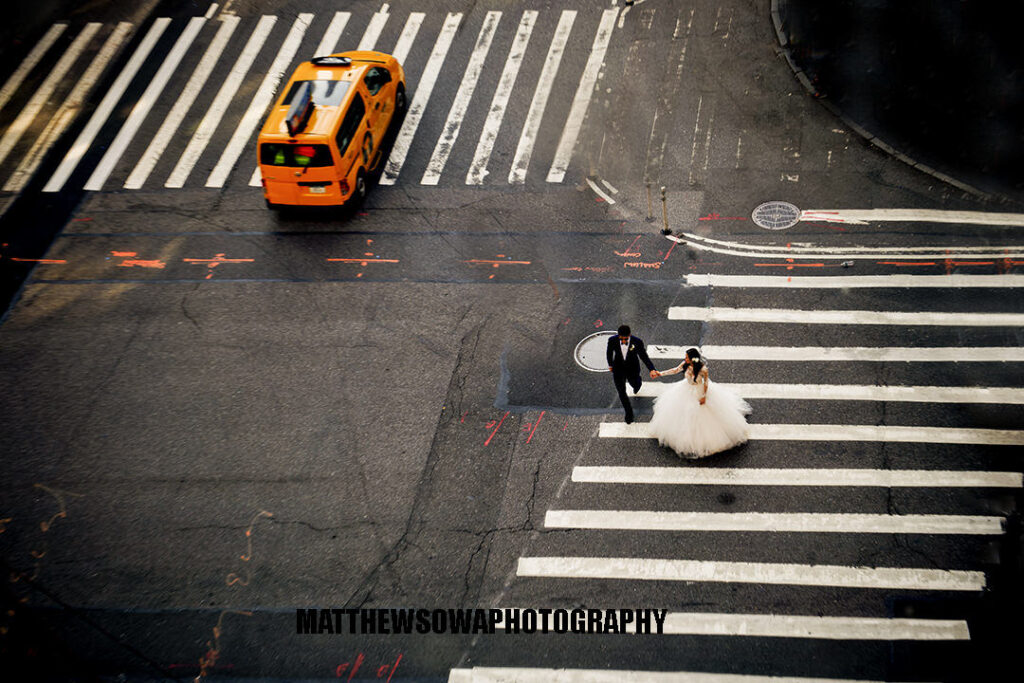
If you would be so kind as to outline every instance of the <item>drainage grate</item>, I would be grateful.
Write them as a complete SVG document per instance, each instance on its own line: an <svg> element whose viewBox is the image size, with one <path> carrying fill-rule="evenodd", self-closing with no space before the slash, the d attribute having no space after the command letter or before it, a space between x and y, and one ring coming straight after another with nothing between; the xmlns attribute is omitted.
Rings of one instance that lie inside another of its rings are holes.
<svg viewBox="0 0 1024 683"><path fill-rule="evenodd" d="M770 230L783 230L794 226L799 222L801 214L800 208L790 203L781 201L771 201L762 204L755 208L752 214L752 219L759 227Z"/></svg>

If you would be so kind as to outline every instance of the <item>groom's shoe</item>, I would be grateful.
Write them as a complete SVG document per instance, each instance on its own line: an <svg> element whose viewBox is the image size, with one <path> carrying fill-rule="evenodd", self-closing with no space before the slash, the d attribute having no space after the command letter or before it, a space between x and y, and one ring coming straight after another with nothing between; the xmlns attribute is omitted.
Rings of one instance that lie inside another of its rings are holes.
<svg viewBox="0 0 1024 683"><path fill-rule="evenodd" d="M624 420L626 424L630 424L634 422L634 417L631 415L627 415Z"/></svg>

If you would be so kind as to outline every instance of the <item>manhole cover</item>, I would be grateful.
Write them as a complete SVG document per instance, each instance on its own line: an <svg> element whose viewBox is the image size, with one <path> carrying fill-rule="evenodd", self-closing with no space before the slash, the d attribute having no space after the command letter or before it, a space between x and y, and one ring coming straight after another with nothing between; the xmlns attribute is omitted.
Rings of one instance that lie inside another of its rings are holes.
<svg viewBox="0 0 1024 683"><path fill-rule="evenodd" d="M617 333L613 331L604 331L592 334L581 340L577 345L574 351L574 359L579 366L586 370L594 372L608 372L607 355L607 338Z"/></svg>
<svg viewBox="0 0 1024 683"><path fill-rule="evenodd" d="M780 201L770 201L762 204L755 208L752 214L752 218L755 224L765 229L772 230L782 230L790 228L799 222L801 213L799 208L791 203Z"/></svg>

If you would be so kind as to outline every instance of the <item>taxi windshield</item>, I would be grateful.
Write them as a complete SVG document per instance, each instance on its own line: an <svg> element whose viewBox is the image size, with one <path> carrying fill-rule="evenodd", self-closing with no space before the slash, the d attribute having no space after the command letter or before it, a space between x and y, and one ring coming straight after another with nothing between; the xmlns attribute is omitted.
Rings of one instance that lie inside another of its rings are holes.
<svg viewBox="0 0 1024 683"><path fill-rule="evenodd" d="M312 90L312 97L314 105L323 106L339 106L350 86L350 81L320 80L311 81L295 81L282 101L282 105L290 104L301 86L306 83L310 83Z"/></svg>
<svg viewBox="0 0 1024 683"><path fill-rule="evenodd" d="M260 146L260 163L273 166L298 167L320 167L331 166L333 162L328 146L324 144L304 144L264 143Z"/></svg>

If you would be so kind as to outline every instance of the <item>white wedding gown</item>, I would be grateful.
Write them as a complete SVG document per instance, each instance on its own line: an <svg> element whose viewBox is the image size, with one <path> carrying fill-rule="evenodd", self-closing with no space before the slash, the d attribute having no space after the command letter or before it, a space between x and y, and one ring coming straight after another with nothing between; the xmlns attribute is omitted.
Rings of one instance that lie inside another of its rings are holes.
<svg viewBox="0 0 1024 683"><path fill-rule="evenodd" d="M704 373L694 381L691 368L687 367L684 380L669 385L663 393L655 399L653 417L649 423L650 434L658 439L660 445L670 447L681 456L691 458L703 457L735 447L747 441L749 431L745 416L751 412L751 406L735 393L708 380L708 389L705 404L701 405L698 401L703 394Z"/></svg>

